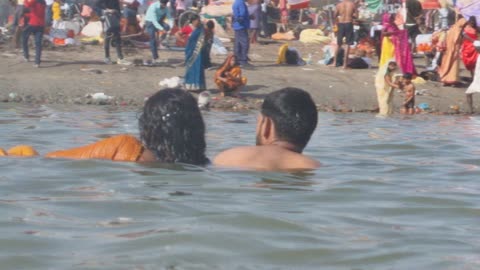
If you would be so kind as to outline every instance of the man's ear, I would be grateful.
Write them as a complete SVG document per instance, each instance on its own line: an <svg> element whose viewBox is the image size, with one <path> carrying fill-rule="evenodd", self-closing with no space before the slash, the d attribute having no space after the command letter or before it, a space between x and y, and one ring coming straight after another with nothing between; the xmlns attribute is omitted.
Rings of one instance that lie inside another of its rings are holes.
<svg viewBox="0 0 480 270"><path fill-rule="evenodd" d="M261 135L263 139L267 144L274 141L275 139L275 133L274 124L271 118L269 117L263 116Z"/></svg>

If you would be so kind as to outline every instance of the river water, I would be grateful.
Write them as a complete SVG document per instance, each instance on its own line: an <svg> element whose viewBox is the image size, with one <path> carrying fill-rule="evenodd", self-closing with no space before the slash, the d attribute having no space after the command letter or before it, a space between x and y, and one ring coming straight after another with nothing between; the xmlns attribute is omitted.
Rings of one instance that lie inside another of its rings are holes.
<svg viewBox="0 0 480 270"><path fill-rule="evenodd" d="M480 117L418 115L411 117L376 118L374 114L341 114L319 113L319 124L305 153L322 161L323 167L315 171L302 173L251 172L211 167L148 165L91 160L79 161L36 158L0 158L0 269L308 269L480 269ZM119 133L137 133L137 112L112 110L100 107L30 107L0 103L0 146L7 148L20 143L31 144L41 153L84 144ZM208 156L212 158L216 153L231 146L248 145L254 143L255 113L206 112Z"/></svg>

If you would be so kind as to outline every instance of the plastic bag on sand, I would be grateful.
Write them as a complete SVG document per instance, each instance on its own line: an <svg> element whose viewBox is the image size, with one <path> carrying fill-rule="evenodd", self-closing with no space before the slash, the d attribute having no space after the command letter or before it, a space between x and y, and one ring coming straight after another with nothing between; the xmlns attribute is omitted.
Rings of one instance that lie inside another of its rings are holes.
<svg viewBox="0 0 480 270"><path fill-rule="evenodd" d="M215 55L225 55L228 53L226 48L224 46L222 42L218 37L214 37L213 43L212 46L212 53Z"/></svg>
<svg viewBox="0 0 480 270"><path fill-rule="evenodd" d="M176 76L175 77L163 79L163 80L159 82L159 86L162 87L175 88L180 86L183 85L183 80L180 78Z"/></svg>
<svg viewBox="0 0 480 270"><path fill-rule="evenodd" d="M86 95L87 98L91 98L95 100L109 100L113 99L113 96L109 96L101 92L97 92L99 93L90 94L90 93Z"/></svg>

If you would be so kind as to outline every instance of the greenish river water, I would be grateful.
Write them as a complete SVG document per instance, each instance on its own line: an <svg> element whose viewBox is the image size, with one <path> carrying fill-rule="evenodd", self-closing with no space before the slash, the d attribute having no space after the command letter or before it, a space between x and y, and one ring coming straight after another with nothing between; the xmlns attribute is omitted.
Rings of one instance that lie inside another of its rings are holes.
<svg viewBox="0 0 480 270"><path fill-rule="evenodd" d="M149 166L132 163L118 163L94 160L80 161L37 158L0 158L0 269L339 269L480 269L480 117L417 115L413 117L376 118L374 114L339 114L319 113L319 125L305 153L323 162L323 167L315 171L295 174L245 171L207 167L161 165ZM99 107L28 107L20 105L0 104L0 147L7 148L20 143L33 145L41 153L92 142L104 137L121 133L137 133L136 112L117 111ZM206 112L208 155L211 159L219 151L233 146L253 144L256 115L221 112Z"/></svg>

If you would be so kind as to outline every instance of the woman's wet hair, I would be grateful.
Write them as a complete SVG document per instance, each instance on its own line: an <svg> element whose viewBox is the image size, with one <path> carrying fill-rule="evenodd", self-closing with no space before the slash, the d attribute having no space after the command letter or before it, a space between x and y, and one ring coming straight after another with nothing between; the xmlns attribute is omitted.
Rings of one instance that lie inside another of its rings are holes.
<svg viewBox="0 0 480 270"><path fill-rule="evenodd" d="M299 88L292 88L288 87L268 94L265 99L262 106L261 113L265 116L271 118L275 126L276 133L279 139L284 140L293 144L301 151L302 151L308 142L317 125L318 115L315 105L309 93Z"/></svg>
<svg viewBox="0 0 480 270"><path fill-rule="evenodd" d="M158 161L170 163L186 163L200 165L206 164L208 160L205 155L206 144L205 139L205 127L203 119L195 98L189 93L181 89L167 88L159 91L148 99L145 104L142 113L139 118L139 126L140 138L145 147L151 151L156 157Z"/></svg>

